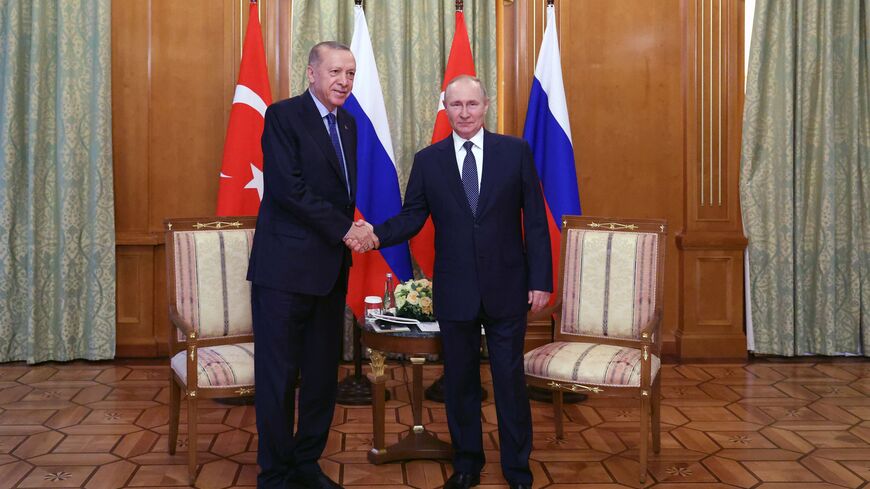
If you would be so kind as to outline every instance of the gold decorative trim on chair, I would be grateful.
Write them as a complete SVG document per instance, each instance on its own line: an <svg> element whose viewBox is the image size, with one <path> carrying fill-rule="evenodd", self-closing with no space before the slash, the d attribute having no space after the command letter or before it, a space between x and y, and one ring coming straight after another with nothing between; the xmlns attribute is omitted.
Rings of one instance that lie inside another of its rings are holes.
<svg viewBox="0 0 870 489"><path fill-rule="evenodd" d="M232 222L220 221L213 221L205 223L197 223L193 225L194 229L200 230L203 229L214 229L218 230L226 228L241 228L243 222L237 221Z"/></svg>
<svg viewBox="0 0 870 489"><path fill-rule="evenodd" d="M576 392L587 391L595 393L601 393L605 391L599 387L593 386L589 386L578 384L562 384L554 381L550 381L547 385L555 389L567 391L572 392Z"/></svg>
<svg viewBox="0 0 870 489"><path fill-rule="evenodd" d="M590 222L588 226L595 229L600 228L604 228L612 230L622 230L620 229L635 230L639 228L636 225L632 224L626 224L615 222L608 222L604 223Z"/></svg>

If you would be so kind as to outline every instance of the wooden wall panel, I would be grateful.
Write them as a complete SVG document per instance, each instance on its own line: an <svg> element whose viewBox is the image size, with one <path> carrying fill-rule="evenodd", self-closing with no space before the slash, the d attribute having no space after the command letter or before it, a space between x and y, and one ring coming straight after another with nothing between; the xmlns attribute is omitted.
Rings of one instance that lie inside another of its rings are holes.
<svg viewBox="0 0 870 489"><path fill-rule="evenodd" d="M158 340L153 333L153 325L156 312L153 308L153 276L154 248L150 246L119 246L116 256L117 290L117 342L116 355L120 357L139 356L152 356L156 354Z"/></svg>
<svg viewBox="0 0 870 489"><path fill-rule="evenodd" d="M226 9L208 8L207 2L187 1L156 1L152 3L152 17L161 20L152 26L151 73L151 152L150 179L152 187L162 197L151 202L150 230L160 230L166 217L207 215L214 212L223 142L226 129L226 115L232 96L231 70L225 62L231 60L223 48L231 45L231 10L224 15Z"/></svg>
<svg viewBox="0 0 870 489"><path fill-rule="evenodd" d="M112 10L113 145L118 268L117 277L117 356L154 356L167 354L168 324L162 227L165 217L206 216L214 213L224 139L237 75L248 11L249 0L191 0L180 2L175 0L113 1ZM262 0L259 5L274 98L287 97L287 77L276 77L275 70L286 70L288 61L281 58L288 53L291 0Z"/></svg>
<svg viewBox="0 0 870 489"><path fill-rule="evenodd" d="M686 89L685 102L685 156L686 186L684 194L686 213L685 227L677 236L680 258L685 269L683 275L684 303L680 343L682 359L744 359L746 354L743 310L743 251L746 245L740 217L738 179L739 175L743 85L743 34L742 3L738 0L683 0L681 7L685 24L685 60L683 68ZM728 313L719 320L709 313L720 307Z"/></svg>
<svg viewBox="0 0 870 489"><path fill-rule="evenodd" d="M149 2L127 2L115 1L112 6L112 115L115 207L116 231L118 240L122 242L128 241L127 235L148 233L149 192L149 106L150 98L149 67L150 15Z"/></svg>

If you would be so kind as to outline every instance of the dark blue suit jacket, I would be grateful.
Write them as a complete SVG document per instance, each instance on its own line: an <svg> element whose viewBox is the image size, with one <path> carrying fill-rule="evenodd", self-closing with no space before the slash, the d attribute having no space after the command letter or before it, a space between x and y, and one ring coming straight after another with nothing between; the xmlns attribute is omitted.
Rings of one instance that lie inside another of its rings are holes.
<svg viewBox="0 0 870 489"><path fill-rule="evenodd" d="M289 292L325 296L333 287L343 267L350 266L350 253L342 241L353 222L356 187L356 127L353 116L339 107L337 120L350 180L351 195L349 196L344 176L327 130L311 95L307 90L302 95L275 103L266 110L262 140L264 175L264 194L259 210L255 237L246 278L255 284Z"/></svg>
<svg viewBox="0 0 870 489"><path fill-rule="evenodd" d="M405 241L418 232L431 214L435 229L434 302L436 318L443 320L463 321L477 318L482 303L485 312L495 319L524 314L528 309L528 290L552 291L552 263L547 219L539 180L529 145L524 140L485 131L483 149L484 159L477 215L472 215L462 184L451 136L416 153L401 212L374 229L382 247L389 246Z"/></svg>

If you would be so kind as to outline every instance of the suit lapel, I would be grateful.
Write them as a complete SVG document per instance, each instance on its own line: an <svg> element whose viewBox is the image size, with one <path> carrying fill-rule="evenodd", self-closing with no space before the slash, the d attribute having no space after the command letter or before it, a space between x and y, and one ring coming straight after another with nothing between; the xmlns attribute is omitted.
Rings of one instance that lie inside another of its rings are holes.
<svg viewBox="0 0 870 489"><path fill-rule="evenodd" d="M444 154L439 159L442 165L441 172L445 179L450 190L459 206L467 212L469 216L472 216L470 207L463 187L460 173L458 167L452 132L447 138L438 143L438 149Z"/></svg>
<svg viewBox="0 0 870 489"><path fill-rule="evenodd" d="M330 137L310 92L306 91L303 95L303 106L299 113L300 118L304 123L308 131L335 172L340 181L344 184L345 178L338 161L337 156ZM347 147L344 152L347 153Z"/></svg>
<svg viewBox="0 0 870 489"><path fill-rule="evenodd" d="M351 196L351 201L355 200L356 195L357 169L356 152L357 154L355 127L348 120L353 117L346 110L339 108L337 122L344 151L345 161L347 168L350 182Z"/></svg>
<svg viewBox="0 0 870 489"><path fill-rule="evenodd" d="M496 178L497 165L492 162L500 160L498 140L493 134L488 131L484 130L482 174L478 201L477 216L481 215L489 201L493 192Z"/></svg>

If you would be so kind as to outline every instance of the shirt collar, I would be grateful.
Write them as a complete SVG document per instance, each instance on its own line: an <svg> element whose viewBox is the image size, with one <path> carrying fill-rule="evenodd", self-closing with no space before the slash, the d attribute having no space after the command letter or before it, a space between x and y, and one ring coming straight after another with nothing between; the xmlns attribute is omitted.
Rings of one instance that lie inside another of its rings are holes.
<svg viewBox="0 0 870 489"><path fill-rule="evenodd" d="M484 130L482 127L476 134L469 139L475 147L482 149L483 145L484 134ZM458 153L463 146L466 140L462 138L454 131L452 134L454 144L455 152Z"/></svg>
<svg viewBox="0 0 870 489"><path fill-rule="evenodd" d="M326 118L327 114L331 113L337 117L337 108L331 112L327 109L323 103L317 98L311 89L309 89L310 96L311 96L320 114L321 118Z"/></svg>

